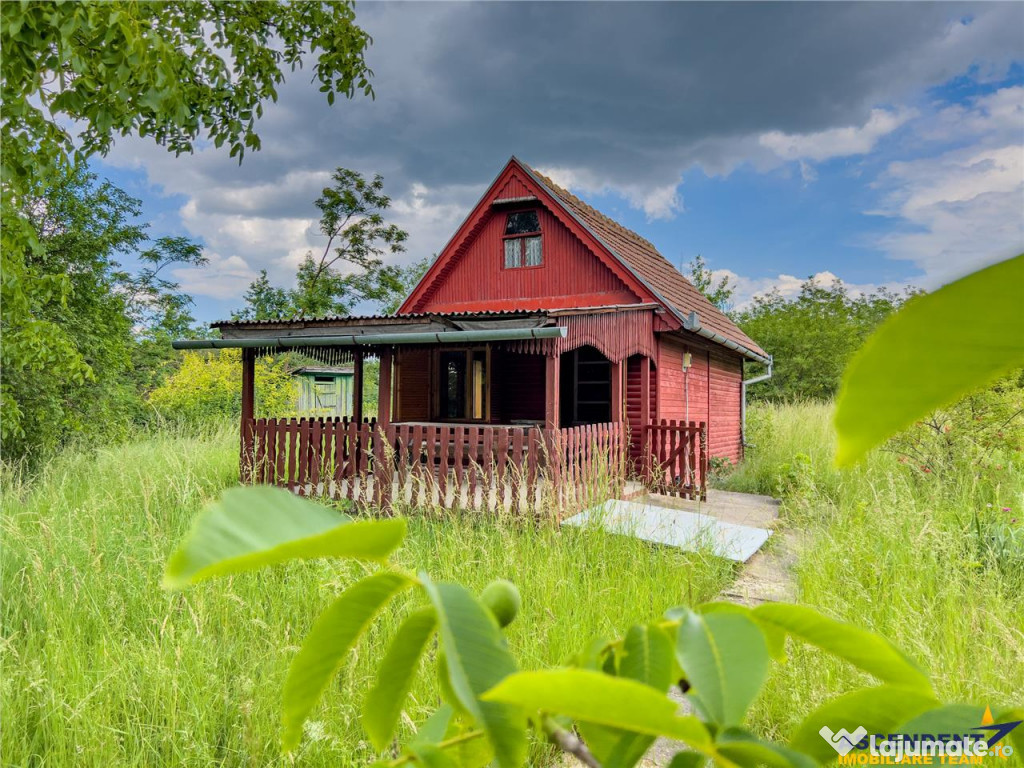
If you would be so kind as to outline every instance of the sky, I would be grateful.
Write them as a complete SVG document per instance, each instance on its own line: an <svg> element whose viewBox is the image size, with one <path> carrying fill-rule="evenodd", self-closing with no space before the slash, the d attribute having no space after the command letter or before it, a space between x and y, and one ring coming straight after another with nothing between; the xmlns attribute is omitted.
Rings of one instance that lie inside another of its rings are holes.
<svg viewBox="0 0 1024 768"><path fill-rule="evenodd" d="M326 102L307 70L291 74L257 127L264 147L238 164L225 150L203 145L191 156L174 157L148 139L123 138L94 169L140 199L152 235L186 235L205 245L208 267L176 270L174 276L195 299L198 321L227 318L261 268L279 285L289 285L304 254L324 250L314 202L337 166L382 176L393 204L388 218L411 234L401 263L438 253L511 155L515 155L655 244L671 262L684 268L697 254L736 285L735 307L772 288L792 296L805 278L840 279L856 292L912 286L928 289L1024 250L1024 3L480 3L377 3L356 4L356 20L375 40L366 55L377 97Z"/></svg>

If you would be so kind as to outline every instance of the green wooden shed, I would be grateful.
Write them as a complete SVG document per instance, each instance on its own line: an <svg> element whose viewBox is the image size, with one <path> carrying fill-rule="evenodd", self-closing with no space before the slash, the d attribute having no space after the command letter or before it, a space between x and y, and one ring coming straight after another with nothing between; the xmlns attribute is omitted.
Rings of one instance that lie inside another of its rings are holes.
<svg viewBox="0 0 1024 768"><path fill-rule="evenodd" d="M300 386L297 407L300 413L319 416L344 417L352 415L353 367L308 366L297 369L293 375L299 380Z"/></svg>

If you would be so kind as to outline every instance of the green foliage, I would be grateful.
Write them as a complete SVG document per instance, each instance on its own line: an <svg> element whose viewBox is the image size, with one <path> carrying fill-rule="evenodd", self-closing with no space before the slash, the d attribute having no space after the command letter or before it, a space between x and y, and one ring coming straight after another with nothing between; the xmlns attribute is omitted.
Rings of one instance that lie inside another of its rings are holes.
<svg viewBox="0 0 1024 768"><path fill-rule="evenodd" d="M283 693L283 724L282 743L286 750L294 750L301 738L303 725L312 709L356 642L382 608L399 592L413 584L410 580L395 572L381 571L363 579L347 590L324 611L313 626L291 664ZM362 538L356 534L358 524L344 528L344 535L337 538L343 549L359 551L362 547ZM392 531L387 531L379 538L386 539ZM363 533L368 532L364 522ZM350 537L354 538L352 542L345 541ZM324 551L318 547L314 551Z"/></svg>
<svg viewBox="0 0 1024 768"><path fill-rule="evenodd" d="M741 613L715 612L703 616L689 610L682 621L677 634L676 654L693 690L692 695L701 712L711 721L726 726L740 725L764 683L768 672L769 658L767 643L761 630L755 622Z"/></svg>
<svg viewBox="0 0 1024 768"><path fill-rule="evenodd" d="M414 585L430 604L407 615L415 630L399 631L378 678L395 672L395 684L380 683L364 705L364 724L379 748L392 733L410 676L436 623L439 633L438 671L446 709L438 710L439 724L422 730L394 763L477 765L491 754L501 766L521 766L526 756L527 733L535 729L559 745L576 744L565 728L575 722L606 765L634 766L652 737L665 736L684 743L682 754L697 753L722 766L770 765L803 766L834 758L832 748L816 734L823 725L855 728L859 723L885 733L939 705L928 677L881 636L836 621L806 607L770 603L753 609L713 604L700 612L673 608L659 625L630 630L624 640L591 644L592 651L577 656L577 665L542 671L520 671L496 619L481 600L460 584L435 582L421 571L417 579L387 567L350 587L325 611L301 646L285 687L285 748L294 749L314 702L381 607L399 590ZM742 729L767 679L771 656L780 657L785 638L811 645L876 677L886 685L857 689L823 704L798 726L788 746L762 741ZM248 487L231 492L230 513L215 505L200 520L215 520L219 534L210 535L201 521L171 561L168 580L176 587L215 571L219 549L230 571L276 562L282 553L278 540L263 545L249 532L263 529L271 517L266 506L282 498L280 491ZM327 535L337 544L355 535L357 525L344 520L332 533L322 532L330 513L302 500L272 518L315 531L313 537L287 536L294 557L346 556L317 545ZM676 715L676 704L665 695L670 670L677 668L688 684L688 696L703 718ZM466 743L484 738L489 750L473 747L471 760L464 753ZM359 523L366 530L390 525L390 520ZM239 559L237 541L247 542L246 557ZM250 557L265 548L271 557ZM293 522L306 515L310 524Z"/></svg>
<svg viewBox="0 0 1024 768"><path fill-rule="evenodd" d="M383 192L383 178L378 174L370 181L354 171L338 167L333 174L333 185L325 188L314 204L321 211L320 230L327 242L319 259L308 253L297 269L295 288L287 289L272 286L264 270L244 294L245 307L232 315L236 319L245 320L348 315L357 304L370 303L379 307L385 312L394 312L428 267L425 259L404 267L384 263L384 256L404 252L407 233L396 225L386 223L385 214L392 201Z"/></svg>
<svg viewBox="0 0 1024 768"><path fill-rule="evenodd" d="M506 580L496 580L486 586L480 596L481 601L494 617L501 628L505 628L514 621L521 608L521 596L517 587L512 583Z"/></svg>
<svg viewBox="0 0 1024 768"><path fill-rule="evenodd" d="M716 282L711 271L707 266L702 256L698 254L689 264L689 270L688 279L695 287L719 309L728 313L732 307L731 301L735 291L735 285L726 275Z"/></svg>
<svg viewBox="0 0 1024 768"><path fill-rule="evenodd" d="M830 398L837 392L845 365L870 333L903 302L904 298L887 291L855 297L838 280L826 288L812 279L804 283L797 297L785 298L777 290L765 296L755 297L751 306L734 314L734 319L742 330L772 354L775 362L772 378L751 388L749 394L752 399Z"/></svg>
<svg viewBox="0 0 1024 768"><path fill-rule="evenodd" d="M29 227L38 246L8 273L6 249L2 311L3 437L6 459L45 454L74 434L111 438L145 417L141 395L153 382L147 371L158 371L170 352L159 348L170 334L187 335L193 318L187 313L191 300L180 292L177 284L160 277L160 271L172 265L202 265L205 261L198 246L183 238L160 238L149 244L144 225L136 223L140 203L119 189L78 168L56 177L35 196L24 200L18 214ZM122 268L119 259L135 256L143 265L135 273ZM53 291L36 292L38 285L53 285Z"/></svg>
<svg viewBox="0 0 1024 768"><path fill-rule="evenodd" d="M382 561L401 543L405 533L405 523L401 520L381 521L377 523L355 522L348 516L302 499L286 491L275 489L264 489L257 495L244 488L236 488L225 492L220 500L210 505L203 516L198 518L188 538L169 560L164 583L167 588L177 588L214 576L245 571L297 558L341 557Z"/></svg>
<svg viewBox="0 0 1024 768"><path fill-rule="evenodd" d="M1024 282L1024 253L965 277L911 302L877 330L853 360L845 374L836 409L836 427L839 438L838 463L845 466L859 460L872 447L930 413L1024 365L1024 314L1020 309L1020 297Z"/></svg>
<svg viewBox="0 0 1024 768"><path fill-rule="evenodd" d="M149 394L148 403L161 417L171 421L192 424L205 424L239 416L241 407L241 355L238 349L223 349L211 353L190 351L182 354L178 368ZM257 359L255 371L255 398L257 415L279 417L294 410L297 393L297 385L285 357L264 357Z"/></svg>
<svg viewBox="0 0 1024 768"><path fill-rule="evenodd" d="M163 300L171 293L155 274L168 259L198 263L183 240L162 240L127 297L100 290L111 280L111 252L139 243L138 232L123 219L137 204L108 188L86 190L102 208L95 223L72 218L87 251L54 249L54 233L38 226L67 202L61 191L93 155L106 153L117 136L145 135L174 153L192 152L194 140L203 138L239 157L261 145L254 127L266 100L274 100L285 71L312 58L314 78L331 104L336 93L373 95L363 53L370 40L356 24L351 3L325 2L231 4L207 1L183 4L122 2L10 2L0 4L0 36L3 42L0 94L4 112L0 156L0 257L4 379L0 394L5 454L11 457L52 448L64 435L120 411L103 381L126 367L124 320L113 311L118 301L136 302L131 309L147 314L160 310L170 326L187 324L183 303ZM51 386L34 393L32 383L45 376L77 390L69 409ZM159 362L152 343L131 364ZM102 338L87 351L80 347L83 331ZM75 318L85 300L94 302L84 318ZM156 382L141 375L137 382L146 389ZM102 403L103 415L75 412L95 409ZM105 323L81 323L102 314Z"/></svg>
<svg viewBox="0 0 1024 768"><path fill-rule="evenodd" d="M282 766L290 761L280 752L281 688L300 642L319 614L345 589L376 568L355 560L306 560L203 582L183 592L166 593L160 586L166 560L204 505L238 482L238 422L207 429L163 429L112 444L74 444L28 475L0 470L0 592L0 621L3 625L0 749L5 764L27 765L43 754L48 764L88 768L170 766ZM392 562L409 573L425 566L438 581L457 581L478 595L490 581L505 575L520 584L523 608L506 635L511 651L525 669L560 664L591 635L613 635L657 613L659 606L710 599L733 573L728 562L699 553L684 553L597 531L516 524L491 516L424 510L407 518L408 536ZM295 764L310 768L368 765L380 757L361 726L361 710L404 617L418 611L422 593L410 589L388 604L348 657L311 716ZM394 738L405 745L437 708L436 643L430 640L404 703ZM483 736L463 743L459 760L488 747ZM463 720L450 717L443 723L451 738L461 732ZM537 765L549 758L535 746L530 759Z"/></svg>
<svg viewBox="0 0 1024 768"><path fill-rule="evenodd" d="M382 751L388 746L398 724L402 710L424 651L437 630L437 618L433 607L424 607L410 613L400 625L390 646L380 665L376 683L367 696L363 708L363 726L377 750Z"/></svg>

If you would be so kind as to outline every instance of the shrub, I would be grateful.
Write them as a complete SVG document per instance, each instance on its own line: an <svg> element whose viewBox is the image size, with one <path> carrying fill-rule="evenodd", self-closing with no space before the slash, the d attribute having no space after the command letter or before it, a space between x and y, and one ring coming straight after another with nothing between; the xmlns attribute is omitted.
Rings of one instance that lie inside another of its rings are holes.
<svg viewBox="0 0 1024 768"><path fill-rule="evenodd" d="M203 423L239 417L241 406L241 351L234 349L223 349L211 353L187 352L183 354L180 367L149 395L149 404L163 417L169 420L193 423ZM255 381L255 404L257 416L286 416L294 411L297 392L297 385L284 358L261 357L257 359Z"/></svg>

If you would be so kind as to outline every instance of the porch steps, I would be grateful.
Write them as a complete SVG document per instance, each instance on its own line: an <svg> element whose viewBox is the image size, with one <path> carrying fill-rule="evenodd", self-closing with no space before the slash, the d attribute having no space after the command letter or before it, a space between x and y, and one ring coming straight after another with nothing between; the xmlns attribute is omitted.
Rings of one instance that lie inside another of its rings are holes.
<svg viewBox="0 0 1024 768"><path fill-rule="evenodd" d="M563 525L580 526L594 525L612 533L631 536L653 543L680 548L686 551L710 551L718 556L745 563L762 547L771 535L770 527L778 515L778 504L774 499L733 493L709 491L707 502L696 502L653 494L631 500L613 499L564 521Z"/></svg>

